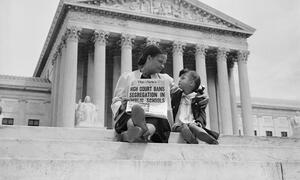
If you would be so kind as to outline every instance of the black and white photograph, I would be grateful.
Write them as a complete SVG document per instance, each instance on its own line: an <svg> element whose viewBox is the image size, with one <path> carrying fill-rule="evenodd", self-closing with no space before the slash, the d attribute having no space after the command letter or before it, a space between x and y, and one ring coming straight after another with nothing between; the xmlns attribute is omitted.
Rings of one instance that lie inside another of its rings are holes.
<svg viewBox="0 0 300 180"><path fill-rule="evenodd" d="M0 180L236 180L300 180L300 0L265 0L0 0Z"/></svg>

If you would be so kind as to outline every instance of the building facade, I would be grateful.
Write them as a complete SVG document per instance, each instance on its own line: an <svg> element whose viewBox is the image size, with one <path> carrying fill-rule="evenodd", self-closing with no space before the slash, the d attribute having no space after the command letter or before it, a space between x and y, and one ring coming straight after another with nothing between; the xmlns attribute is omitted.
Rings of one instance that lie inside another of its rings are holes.
<svg viewBox="0 0 300 180"><path fill-rule="evenodd" d="M286 137L290 137L296 135L295 130L300 124L300 101L286 100L273 99L259 98L252 98L252 115L254 131L254 136L267 136ZM239 135L243 135L242 121L241 114L241 105L239 101L237 103L238 110L239 128Z"/></svg>
<svg viewBox="0 0 300 180"><path fill-rule="evenodd" d="M288 136L292 135L291 122L298 121L300 117L300 103L287 101L265 100L254 98L251 106L247 69L247 63L248 51L247 38L253 34L254 29L198 1L192 0L166 0L121 1L85 0L62 0L59 5L33 77L29 78L0 75L0 104L3 108L2 118L2 124L11 125L55 126L74 127L75 121L74 115L76 102L88 95L97 106L98 120L104 127L112 128L112 115L110 106L114 88L118 79L121 74L137 69L137 62L143 48L148 44L155 44L161 47L168 56L168 60L164 73L167 73L177 81L179 72L183 67L195 70L200 74L203 85L207 87L206 91L211 100L207 109L208 126L212 129L226 135ZM241 96L236 104L235 86L233 74L234 68L238 68L238 76Z"/></svg>
<svg viewBox="0 0 300 180"><path fill-rule="evenodd" d="M177 81L179 72L182 68L187 67L195 70L201 75L204 86L208 86L208 93L210 100L208 111L209 126L214 130L218 130L225 135L238 134L237 121L237 114L233 99L235 95L232 68L239 68L239 79L242 109L243 130L245 135L253 135L251 104L247 70L248 45L247 38L252 35L255 30L249 26L214 9L196 0L172 0L164 1L160 0L122 1L85 0L81 1L75 0L62 0L59 5L37 66L34 75L35 77L48 78L52 81L52 109L51 118L54 119L52 126L74 127L74 119L75 103L87 95L91 96L97 107L99 121L106 127L112 127L110 105L114 86L121 73L131 71L137 68L137 62L142 49L146 44L154 43L160 46L168 55L168 61L165 71Z"/></svg>
<svg viewBox="0 0 300 180"><path fill-rule="evenodd" d="M2 109L2 113L0 116L1 125L41 126L53 126L53 119L51 119L50 114L52 112L51 105L51 83L48 79L27 77L18 77L14 76L0 75L0 105ZM254 129L253 134L256 136L267 136L286 137L290 137L294 135L293 128L300 124L300 102L296 101L282 100L259 98L252 98L252 120ZM241 112L241 105L240 100L236 101L238 125L238 135L243 135L243 130ZM222 122L218 122L219 125Z"/></svg>
<svg viewBox="0 0 300 180"><path fill-rule="evenodd" d="M30 77L20 77L14 76L0 75L0 105L2 108L1 120L1 124L6 125L18 125L41 126L51 126L50 112L51 110L51 84L49 80L40 78Z"/></svg>

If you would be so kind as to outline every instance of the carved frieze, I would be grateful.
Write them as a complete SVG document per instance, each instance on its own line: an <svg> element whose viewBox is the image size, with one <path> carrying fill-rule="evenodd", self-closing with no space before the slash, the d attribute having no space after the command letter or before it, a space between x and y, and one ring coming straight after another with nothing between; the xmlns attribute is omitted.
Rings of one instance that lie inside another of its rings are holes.
<svg viewBox="0 0 300 180"><path fill-rule="evenodd" d="M103 16L97 16L93 14L85 13L81 12L77 12L75 13L71 13L69 19L75 21L81 21L87 23L91 22L95 24L115 25L116 25L124 27L128 26L128 22L127 21L115 18L114 19L105 17Z"/></svg>
<svg viewBox="0 0 300 180"><path fill-rule="evenodd" d="M100 7L118 10L124 10L141 14L148 14L152 15L179 19L196 22L197 23L208 24L216 26L229 28L234 29L240 29L239 27L224 20L206 11L183 0L87 0L79 2L95 6Z"/></svg>

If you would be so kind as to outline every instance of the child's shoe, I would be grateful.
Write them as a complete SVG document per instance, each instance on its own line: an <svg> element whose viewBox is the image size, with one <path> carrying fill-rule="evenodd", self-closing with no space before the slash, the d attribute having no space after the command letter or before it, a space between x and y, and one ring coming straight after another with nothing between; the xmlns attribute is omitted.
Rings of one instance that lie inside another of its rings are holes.
<svg viewBox="0 0 300 180"><path fill-rule="evenodd" d="M217 140L213 137L207 133L206 132L204 129L195 125L190 125L189 127L190 129L196 137L202 141L203 141L209 144L219 144Z"/></svg>

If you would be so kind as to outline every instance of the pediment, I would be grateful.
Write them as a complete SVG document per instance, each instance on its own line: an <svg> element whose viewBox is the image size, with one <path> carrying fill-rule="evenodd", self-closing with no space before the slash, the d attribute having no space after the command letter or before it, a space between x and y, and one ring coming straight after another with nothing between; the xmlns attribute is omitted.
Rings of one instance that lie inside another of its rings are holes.
<svg viewBox="0 0 300 180"><path fill-rule="evenodd" d="M217 27L228 29L248 32L252 34L256 30L246 25L206 5L196 0L82 0L77 3L89 4L88 5L106 8L114 10L120 10L124 11L133 12L137 15L151 15L157 17L161 17L166 19L179 20L206 26Z"/></svg>

